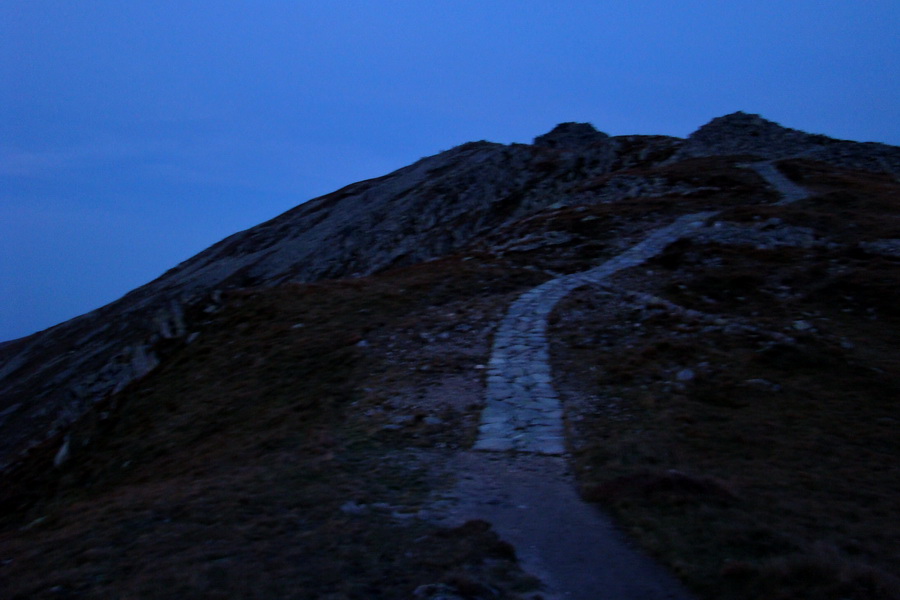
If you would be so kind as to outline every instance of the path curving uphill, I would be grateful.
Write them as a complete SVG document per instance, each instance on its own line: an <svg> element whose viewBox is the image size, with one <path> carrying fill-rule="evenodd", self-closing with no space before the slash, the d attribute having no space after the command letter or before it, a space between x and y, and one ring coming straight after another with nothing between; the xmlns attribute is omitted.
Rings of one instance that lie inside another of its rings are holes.
<svg viewBox="0 0 900 600"><path fill-rule="evenodd" d="M549 600L593 600L600 597L615 600L688 600L693 597L671 575L645 555L634 549L608 516L580 499L566 461L562 406L552 384L547 337L547 319L554 306L570 292L582 286L597 283L623 269L637 266L663 251L670 244L696 230L716 212L702 212L682 216L669 225L652 231L644 240L594 269L556 278L524 293L510 306L495 335L488 373L486 399L474 452L461 453L450 468L459 474L458 484L449 497L455 499L446 521L458 524L469 519L484 519L490 522L502 538L512 543L524 569L540 578L546 584L540 596Z"/></svg>
<svg viewBox="0 0 900 600"><path fill-rule="evenodd" d="M622 270L639 265L662 252L669 244L691 235L718 212L710 211L684 215L667 226L652 231L644 240L594 269L550 280L520 295L508 310L495 335L487 375L486 398L474 451L459 454L450 468L458 474L457 485L448 498L456 498L444 519L457 524L469 519L484 519L490 522L502 538L512 543L524 569L540 578L546 584L539 597L549 600L691 600L693 595L658 564L634 548L605 513L580 499L566 456L562 406L552 384L547 336L548 316L558 302L578 287L596 284ZM748 165L782 196L781 205L807 198L808 191L785 178L770 161Z"/></svg>
<svg viewBox="0 0 900 600"><path fill-rule="evenodd" d="M772 161L762 161L747 165L758 174L783 197L777 204L780 205L787 205L805 199L810 196L809 191L803 187L791 181L779 171Z"/></svg>
<svg viewBox="0 0 900 600"><path fill-rule="evenodd" d="M521 295L510 307L495 335L487 376L486 403L482 413L478 440L472 449L482 451L511 451L559 456L566 451L561 405L552 385L546 334L548 315L559 301L576 288L597 283L621 270L636 266L661 252L665 247L699 227L716 212L702 212L682 216L671 224L654 231L642 241L614 258L590 270L553 279Z"/></svg>

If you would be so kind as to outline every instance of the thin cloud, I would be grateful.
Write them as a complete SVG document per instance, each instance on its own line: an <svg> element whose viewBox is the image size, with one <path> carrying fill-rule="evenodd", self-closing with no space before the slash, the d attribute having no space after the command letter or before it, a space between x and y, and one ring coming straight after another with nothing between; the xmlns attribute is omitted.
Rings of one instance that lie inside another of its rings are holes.
<svg viewBox="0 0 900 600"><path fill-rule="evenodd" d="M39 150L35 150L7 145L0 147L0 176L37 177L51 176L61 171L94 167L132 160L139 157L149 157L161 150L159 143L109 140L103 140L65 147Z"/></svg>

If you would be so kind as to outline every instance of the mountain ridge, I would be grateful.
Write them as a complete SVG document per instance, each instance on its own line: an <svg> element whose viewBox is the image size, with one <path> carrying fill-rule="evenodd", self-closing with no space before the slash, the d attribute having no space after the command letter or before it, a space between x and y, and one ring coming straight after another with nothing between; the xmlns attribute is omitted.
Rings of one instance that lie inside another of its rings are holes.
<svg viewBox="0 0 900 600"><path fill-rule="evenodd" d="M54 434L93 403L151 371L159 362L151 347L161 340L184 339L190 335L183 321L186 305L213 312L224 289L364 275L448 254L504 225L546 207L596 202L613 202L630 197L694 193L697 187L645 172L709 155L746 155L748 160L808 157L843 166L900 173L900 148L879 144L847 142L789 129L755 115L738 112L712 120L685 139L661 136L608 136L588 124L566 123L535 139L535 145L470 142L376 178L358 182L302 204L266 222L226 238L114 302L44 331L0 346L0 432L15 431L14 414L28 409L22 399L33 396L32 383L39 376L44 388L38 395L54 406L56 424L42 424ZM8 464L8 453L24 451L18 435L6 433L0 451L0 465ZM65 351L77 354L68 367L60 368L60 353L52 337L74 338ZM30 362L44 363L18 381L10 376ZM96 344L90 340L107 335L113 326L119 341Z"/></svg>

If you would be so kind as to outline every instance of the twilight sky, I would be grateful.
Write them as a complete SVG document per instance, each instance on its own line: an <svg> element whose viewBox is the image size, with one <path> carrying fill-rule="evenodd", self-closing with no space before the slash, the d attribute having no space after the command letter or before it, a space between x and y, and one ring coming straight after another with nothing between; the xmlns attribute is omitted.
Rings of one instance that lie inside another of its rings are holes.
<svg viewBox="0 0 900 600"><path fill-rule="evenodd" d="M895 0L731 0L724 2L681 0L453 0L340 0L336 2L272 0L0 0L0 341L26 335L106 304L228 235L268 219L304 201L359 180L383 174L466 141L527 142L563 121L587 121L611 135L639 133L685 136L714 117L740 110L757 113L787 126L840 138L900 144L900 4Z"/></svg>

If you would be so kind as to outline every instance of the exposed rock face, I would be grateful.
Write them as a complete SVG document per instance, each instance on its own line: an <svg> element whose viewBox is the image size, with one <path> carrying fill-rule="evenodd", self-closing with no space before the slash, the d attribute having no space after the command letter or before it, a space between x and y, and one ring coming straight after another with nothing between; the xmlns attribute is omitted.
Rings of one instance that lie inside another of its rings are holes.
<svg viewBox="0 0 900 600"><path fill-rule="evenodd" d="M576 205L610 204L636 198L703 196L718 193L721 187L691 176L673 174L685 159L721 155L751 155L769 160L798 155L845 166L900 173L900 149L891 146L841 141L788 129L754 115L736 113L712 121L685 140L660 136L608 136L587 123L563 123L528 145L473 142L424 159L383 177L360 182L303 204L267 222L227 238L110 305L34 335L0 345L0 468L34 442L62 434L70 423L155 368L173 347L192 341L210 315L222 305L222 290L370 274L453 253L484 239L497 230L543 210ZM527 231L522 238L502 240L507 250L549 243L566 244L569 240ZM741 177L756 177L749 170Z"/></svg>

